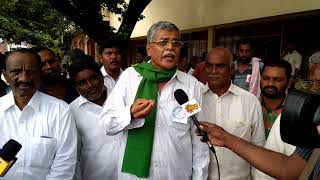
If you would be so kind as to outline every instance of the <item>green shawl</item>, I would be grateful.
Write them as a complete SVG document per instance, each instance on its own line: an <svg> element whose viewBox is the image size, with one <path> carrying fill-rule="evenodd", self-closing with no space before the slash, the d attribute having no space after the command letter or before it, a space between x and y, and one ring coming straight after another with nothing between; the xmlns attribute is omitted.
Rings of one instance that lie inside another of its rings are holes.
<svg viewBox="0 0 320 180"><path fill-rule="evenodd" d="M122 168L122 172L125 172L136 175L136 176L145 178L149 176L149 170L152 152L154 134L157 109L158 87L158 83L168 81L173 77L176 72L176 67L172 70L167 71L158 69L154 67L151 63L142 63L133 67L143 78L140 83L138 89L136 93L135 99L145 99L154 100L155 103L153 108L149 115L145 118L145 122L143 127L132 129L129 130L127 140L123 161Z"/></svg>

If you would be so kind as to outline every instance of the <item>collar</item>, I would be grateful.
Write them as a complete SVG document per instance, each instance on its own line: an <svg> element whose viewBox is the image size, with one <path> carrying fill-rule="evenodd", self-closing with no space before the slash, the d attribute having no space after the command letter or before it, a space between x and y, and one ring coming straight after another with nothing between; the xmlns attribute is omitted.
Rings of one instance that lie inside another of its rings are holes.
<svg viewBox="0 0 320 180"><path fill-rule="evenodd" d="M253 58L253 56L248 64L252 65ZM236 66L238 64L238 60L235 60L234 63Z"/></svg>
<svg viewBox="0 0 320 180"><path fill-rule="evenodd" d="M185 77L186 73L183 72L177 69L176 73L175 73L171 79L174 79L175 78L179 81L183 83L183 82L187 82L186 78ZM143 77L136 71L135 71L139 77ZM151 60L149 60L148 63L151 63Z"/></svg>
<svg viewBox="0 0 320 180"><path fill-rule="evenodd" d="M231 83L228 89L224 94L227 94L229 92L236 95L240 95L240 91L238 87L231 82ZM212 92L214 95L215 93L210 90L208 83L205 84L207 85L205 85L203 93L210 92Z"/></svg>
<svg viewBox="0 0 320 180"><path fill-rule="evenodd" d="M186 78L185 73L177 69L177 70L174 76L172 77L175 78L179 81L183 83L183 82L187 82Z"/></svg>
<svg viewBox="0 0 320 180"><path fill-rule="evenodd" d="M79 98L78 101L78 105L77 103L78 107L82 106L82 105L87 103L91 101L88 101L87 99L80 95L78 98Z"/></svg>
<svg viewBox="0 0 320 180"><path fill-rule="evenodd" d="M2 103L1 103L0 107L0 111L4 111L15 105L15 101L12 90L9 93L1 98ZM37 90L30 100L27 105L34 109L36 112L39 111L40 103L40 92L38 91Z"/></svg>
<svg viewBox="0 0 320 180"><path fill-rule="evenodd" d="M262 95L261 94L261 98L260 99L262 107L264 107L267 111L268 112L272 112L277 110L283 108L286 98L286 97L281 101L275 109L272 109L268 108L266 104Z"/></svg>
<svg viewBox="0 0 320 180"><path fill-rule="evenodd" d="M107 72L104 67L103 65L100 70L101 70L102 75L105 77L106 76L111 77ZM120 71L119 76L120 78L120 74L121 75L123 71L120 67Z"/></svg>

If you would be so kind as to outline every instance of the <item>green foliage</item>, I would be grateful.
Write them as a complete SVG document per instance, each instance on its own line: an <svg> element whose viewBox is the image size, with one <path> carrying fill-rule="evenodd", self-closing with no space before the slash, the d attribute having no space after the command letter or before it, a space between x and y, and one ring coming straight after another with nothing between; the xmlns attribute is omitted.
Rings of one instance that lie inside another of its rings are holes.
<svg viewBox="0 0 320 180"><path fill-rule="evenodd" d="M35 45L45 46L56 49L61 47L61 37L69 33L70 34L70 29L74 30L81 29L80 31L86 34L92 39L100 45L111 40L128 40L137 21L143 18L141 14L151 0L130 0L129 4L124 0L1 0L0 13L0 37L5 41L20 43L22 40ZM121 26L117 32L111 27L108 22L103 21L102 9L107 10L112 13L119 15L122 22Z"/></svg>
<svg viewBox="0 0 320 180"><path fill-rule="evenodd" d="M81 28L83 32L100 45L106 43L109 41L125 41L129 39L136 23L138 21L144 17L141 14L145 8L152 0L130 0L128 5L125 0L46 0L49 1L53 8L60 12L70 19L76 26ZM120 27L117 32L111 27L108 22L103 21L102 9L114 14L119 15L122 22Z"/></svg>
<svg viewBox="0 0 320 180"><path fill-rule="evenodd" d="M66 29L70 28L71 22L66 19L62 14L53 9L47 1L43 0L1 0L0 13L0 37L5 41L19 43L22 41L26 41L32 44L37 45L52 47L58 47L61 41L61 36L67 33Z"/></svg>

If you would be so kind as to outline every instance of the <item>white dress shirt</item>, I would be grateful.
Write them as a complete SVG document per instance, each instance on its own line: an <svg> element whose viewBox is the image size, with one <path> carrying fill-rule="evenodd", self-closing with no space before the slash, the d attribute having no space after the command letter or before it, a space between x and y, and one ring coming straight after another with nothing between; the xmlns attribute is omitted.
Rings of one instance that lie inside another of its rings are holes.
<svg viewBox="0 0 320 180"><path fill-rule="evenodd" d="M79 136L79 144L78 157L79 163L77 167L78 174L76 179L91 180L117 180L117 170L118 156L120 143L120 139L121 133L114 136L110 136L106 135L104 129L98 125L99 121L100 114L102 110L102 107L96 104L89 101L85 98L80 96L70 104L71 111L74 115Z"/></svg>
<svg viewBox="0 0 320 180"><path fill-rule="evenodd" d="M265 142L265 135L261 106L259 100L252 94L232 84L231 84L227 92L219 97L209 89L208 85L204 88L203 101L202 107L206 120L212 123L214 123L220 126L230 133L258 146L263 146ZM222 180L243 180L250 179L250 169L252 169L248 163L229 149L222 147L215 147L218 160L220 165L221 177ZM217 172L216 161L212 153L209 168L209 180L217 179L218 175Z"/></svg>
<svg viewBox="0 0 320 180"><path fill-rule="evenodd" d="M158 95L157 111L152 154L148 179L157 180L203 180L207 179L207 175L209 159L209 151L207 145L201 142L199 137L194 134L195 126L189 118L186 124L174 122L174 116L173 112L179 105L176 101L173 94L176 89L182 89L186 92L190 99L195 99L201 103L201 84L195 78L180 71L178 71L167 83ZM119 164L118 168L119 174L118 178L121 180L128 180L141 179L131 174L121 172L123 157L127 139L128 129L139 128L144 125L144 119L139 119L131 120L130 108L133 103L142 76L135 71L132 66L124 71L114 89L109 96L102 111L100 122L106 131L106 133L111 135L123 132L121 136L120 153Z"/></svg>
<svg viewBox="0 0 320 180"><path fill-rule="evenodd" d="M100 70L104 78L104 84L107 88L111 93L111 91L114 87L123 71L120 67L120 71L119 76L117 80L113 79L107 72L104 67L103 65Z"/></svg>
<svg viewBox="0 0 320 180"><path fill-rule="evenodd" d="M73 178L76 164L76 157L77 137L74 119L69 110L69 106L63 101L37 91L26 106L21 111L15 103L12 92L0 98L0 148L10 139L13 139L22 144L22 148L17 155L18 160L4 177L0 179L11 180L70 180Z"/></svg>
<svg viewBox="0 0 320 180"><path fill-rule="evenodd" d="M291 75L295 75L295 72L296 70L300 70L300 68L302 60L302 56L295 50L293 51L291 52L293 53L288 53L282 58L285 60L290 63L292 68L292 72Z"/></svg>
<svg viewBox="0 0 320 180"><path fill-rule="evenodd" d="M284 154L289 156L290 155L294 152L296 147L292 145L286 143L282 141L280 131L280 124L281 114L280 114L275 121L271 129L268 137L266 142L264 146L265 148L270 150ZM253 179L258 180L275 180L275 179L271 177L256 169L255 168L254 177Z"/></svg>

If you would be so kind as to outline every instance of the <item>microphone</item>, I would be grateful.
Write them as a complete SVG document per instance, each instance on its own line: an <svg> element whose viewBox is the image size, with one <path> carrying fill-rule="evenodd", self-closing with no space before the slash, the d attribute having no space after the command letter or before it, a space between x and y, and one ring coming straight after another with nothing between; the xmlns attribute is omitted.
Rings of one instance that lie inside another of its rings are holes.
<svg viewBox="0 0 320 180"><path fill-rule="evenodd" d="M209 147L210 150L214 153L216 153L214 148L211 144L208 137L207 133L202 131L200 128L200 124L195 115L191 115L191 118L196 126L198 131L203 138L203 141L207 143ZM174 93L174 96L177 102L181 105L182 105L188 102L189 100L189 99L186 93L181 89L177 89Z"/></svg>
<svg viewBox="0 0 320 180"><path fill-rule="evenodd" d="M3 177L8 171L16 161L17 160L16 155L20 150L22 147L22 145L16 141L12 139L10 139L3 147L3 148L0 152L0 177Z"/></svg>

